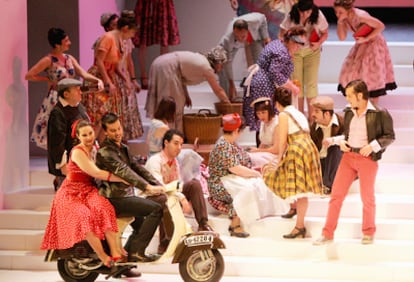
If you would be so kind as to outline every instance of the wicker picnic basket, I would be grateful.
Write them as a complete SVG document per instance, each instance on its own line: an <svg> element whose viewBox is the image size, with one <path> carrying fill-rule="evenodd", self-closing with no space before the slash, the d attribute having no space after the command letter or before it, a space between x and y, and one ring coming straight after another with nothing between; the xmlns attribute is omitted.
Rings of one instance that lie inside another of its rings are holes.
<svg viewBox="0 0 414 282"><path fill-rule="evenodd" d="M213 105L215 105L216 112L223 115L227 114L238 113L241 117L242 115L242 108L243 104L241 103L229 103L217 102Z"/></svg>
<svg viewBox="0 0 414 282"><path fill-rule="evenodd" d="M184 133L186 137L186 143L193 143L198 137L198 144L214 144L219 137L222 120L222 115L216 114L212 114L210 110L206 109L201 109L198 113L194 114L184 114L183 121Z"/></svg>

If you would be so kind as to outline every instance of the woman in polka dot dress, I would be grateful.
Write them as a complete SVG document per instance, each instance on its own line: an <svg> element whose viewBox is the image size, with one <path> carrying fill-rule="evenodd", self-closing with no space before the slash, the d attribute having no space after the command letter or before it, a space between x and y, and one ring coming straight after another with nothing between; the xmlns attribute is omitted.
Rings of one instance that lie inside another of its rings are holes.
<svg viewBox="0 0 414 282"><path fill-rule="evenodd" d="M271 98L275 90L278 86L282 86L291 90L295 95L299 94L299 89L290 78L293 71L293 65L292 58L294 53L304 45L304 40L305 30L300 27L293 27L286 32L282 40L277 39L267 44L258 58L257 64L252 67L249 76L246 80L245 86L247 86L244 96L243 107L243 114L246 120L246 125L250 127L250 130L254 130L258 132L260 128L258 120L255 118L254 109L250 107L250 104L259 97L266 97Z"/></svg>
<svg viewBox="0 0 414 282"><path fill-rule="evenodd" d="M98 190L94 183L94 177L99 179L111 181L121 181L123 180L106 171L98 169L94 164L93 157L96 153L94 130L89 122L85 121L81 121L74 125L76 130L71 133L80 140L80 144L72 149L71 156L68 166L68 173L61 187L57 192L53 201L50 216L41 247L41 249L66 249L70 248L75 244L83 240L87 240L100 259L106 266L110 266L112 262L120 259L122 255L122 251L117 243L116 234L118 230L114 208L110 202L104 197L98 194ZM111 256L105 253L101 242L105 238L109 244Z"/></svg>

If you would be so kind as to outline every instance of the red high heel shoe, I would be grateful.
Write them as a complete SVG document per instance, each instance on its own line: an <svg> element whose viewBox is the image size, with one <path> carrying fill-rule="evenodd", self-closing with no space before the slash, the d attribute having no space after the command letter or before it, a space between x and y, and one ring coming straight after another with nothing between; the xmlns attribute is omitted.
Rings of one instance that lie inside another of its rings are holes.
<svg viewBox="0 0 414 282"><path fill-rule="evenodd" d="M108 258L104 261L103 262L104 266L108 267L106 268L110 268L114 267L115 263L115 261L112 257L108 256Z"/></svg>
<svg viewBox="0 0 414 282"><path fill-rule="evenodd" d="M122 255L122 256L117 257L113 257L112 259L114 262L115 263L122 263L127 262L127 256Z"/></svg>

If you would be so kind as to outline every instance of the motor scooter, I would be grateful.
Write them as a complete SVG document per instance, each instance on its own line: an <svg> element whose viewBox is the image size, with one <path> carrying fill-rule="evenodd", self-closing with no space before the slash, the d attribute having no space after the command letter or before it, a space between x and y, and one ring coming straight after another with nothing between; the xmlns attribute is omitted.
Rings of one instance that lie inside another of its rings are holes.
<svg viewBox="0 0 414 282"><path fill-rule="evenodd" d="M165 232L168 234L172 234L170 242L164 254L154 262L146 262L149 263L158 264L170 262L179 264L179 272L182 278L186 282L216 282L220 280L223 275L225 266L223 257L218 249L226 248L224 243L216 232L208 231L203 231L193 232L190 226L185 218L178 198L174 195L179 185L176 180L166 186L168 200L167 204L171 217L165 217L163 221L168 220L172 222L165 222L166 228L171 228ZM96 280L99 274L104 274L106 279L118 276L126 270L136 267L143 262L115 262L114 267L110 268L104 266L92 249L85 240L76 244L69 249L61 250L48 250L44 261L57 261L57 267L60 275L65 282L92 282ZM119 233L119 239L121 244L121 236L125 229L134 218L132 217L117 218ZM105 241L103 241L104 248L108 251L108 247Z"/></svg>

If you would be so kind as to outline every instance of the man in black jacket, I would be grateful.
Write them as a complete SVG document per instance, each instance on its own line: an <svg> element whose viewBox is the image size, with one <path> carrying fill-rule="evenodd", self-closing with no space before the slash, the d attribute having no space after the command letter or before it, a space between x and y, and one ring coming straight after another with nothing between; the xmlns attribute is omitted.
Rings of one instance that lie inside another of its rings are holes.
<svg viewBox="0 0 414 282"><path fill-rule="evenodd" d="M335 232L343 202L355 177L358 176L360 185L360 194L363 205L362 236L361 244L373 244L376 229L375 216L376 212L375 195L375 181L378 169L378 160L380 160L385 149L395 140L395 136L392 117L386 110L378 108L369 101L369 94L367 86L365 82L361 80L355 80L348 83L345 89L346 98L350 105L344 111L344 132L341 138L335 138L341 149L344 153L334 180L327 216L321 237L314 241L314 245L321 245L329 243L333 241Z"/></svg>
<svg viewBox="0 0 414 282"><path fill-rule="evenodd" d="M118 216L132 216L136 218L131 224L133 231L128 240L125 247L128 253L128 261L140 261L145 262L152 261L157 257L150 255L146 255L145 250L152 238L161 220L163 214L163 210L161 205L155 201L140 197L135 196L134 187L144 191L147 195L162 198L156 201L162 202L166 202L165 188L142 166L132 159L127 146L122 143L123 133L123 129L118 116L112 113L108 113L102 118L101 123L106 136L98 152L96 160L97 166L108 171L130 183L130 185L126 185L122 183L108 182L104 182L100 190L101 194L108 198L113 205Z"/></svg>
<svg viewBox="0 0 414 282"><path fill-rule="evenodd" d="M64 78L58 82L57 88L58 92L58 102L52 110L49 117L47 134L48 134L47 148L48 156L48 165L49 173L55 175L54 186L57 191L65 177L67 171L66 166L69 155L74 143L75 139L72 135L72 125L75 120L82 119L89 120L85 107L80 103L81 99L81 88L82 82L78 80L70 78Z"/></svg>

